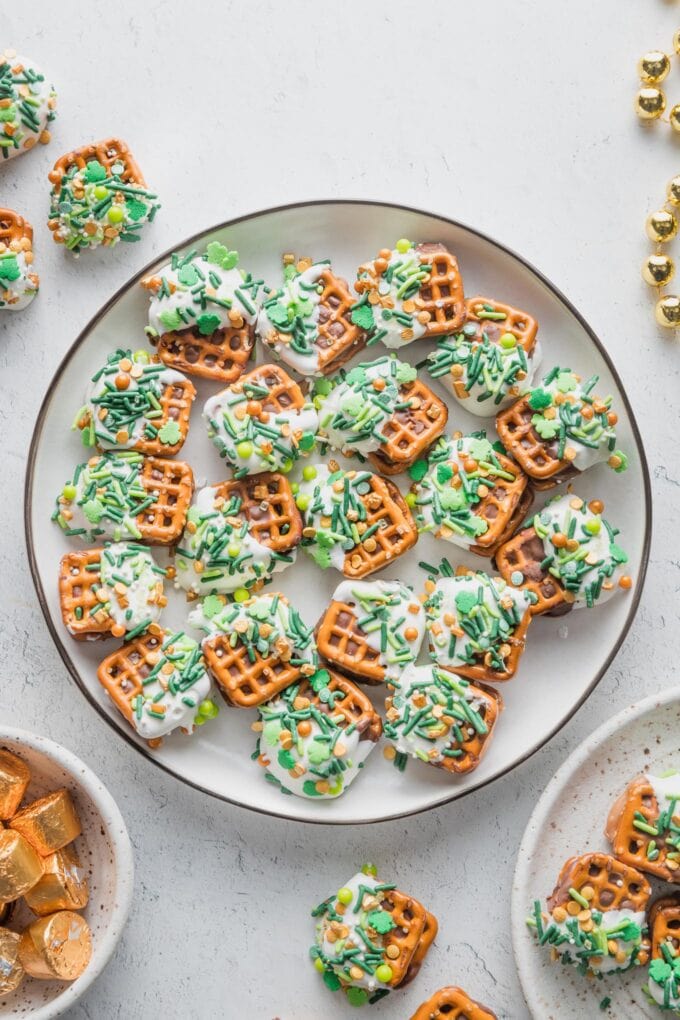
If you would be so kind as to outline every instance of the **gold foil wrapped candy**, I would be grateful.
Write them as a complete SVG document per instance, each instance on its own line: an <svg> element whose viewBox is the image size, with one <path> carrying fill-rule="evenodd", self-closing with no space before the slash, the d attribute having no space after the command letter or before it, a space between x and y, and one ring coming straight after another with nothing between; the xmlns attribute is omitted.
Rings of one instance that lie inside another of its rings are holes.
<svg viewBox="0 0 680 1020"><path fill-rule="evenodd" d="M86 921L78 914L67 909L36 920L21 935L19 946L19 957L26 972L36 978L72 981L81 975L89 963L92 951L91 934Z"/></svg>
<svg viewBox="0 0 680 1020"><path fill-rule="evenodd" d="M23 980L25 972L18 956L19 943L21 936L5 928L0 927L0 995L6 995L14 991Z"/></svg>
<svg viewBox="0 0 680 1020"><path fill-rule="evenodd" d="M84 908L88 901L89 893L88 884L76 852L72 847L68 846L43 859L44 874L35 886L25 894L25 900L30 909L37 915L42 916L61 910L76 910Z"/></svg>
<svg viewBox="0 0 680 1020"><path fill-rule="evenodd" d="M18 832L4 828L0 833L0 904L8 903L22 896L38 882L43 873L43 861L31 844Z"/></svg>
<svg viewBox="0 0 680 1020"><path fill-rule="evenodd" d="M6 820L11 818L18 809L31 778L30 771L24 761L12 753L6 750L0 750L0 819Z"/></svg>
<svg viewBox="0 0 680 1020"><path fill-rule="evenodd" d="M74 840L81 833L81 826L68 790L60 789L33 802L16 814L10 821L10 828L20 832L42 856L47 856Z"/></svg>

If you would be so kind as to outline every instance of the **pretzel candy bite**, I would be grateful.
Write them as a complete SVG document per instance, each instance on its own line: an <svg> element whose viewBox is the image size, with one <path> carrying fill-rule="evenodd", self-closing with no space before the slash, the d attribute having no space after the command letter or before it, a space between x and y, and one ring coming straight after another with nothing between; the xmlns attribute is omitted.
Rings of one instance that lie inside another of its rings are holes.
<svg viewBox="0 0 680 1020"><path fill-rule="evenodd" d="M616 540L619 532L602 516L605 504L595 499L588 504L575 494L553 497L542 510L533 515L515 537L501 545L494 556L498 569L507 582L533 594L532 613L560 615L574 608L589 608L607 601L620 590L631 590L631 577L622 571L629 557Z"/></svg>
<svg viewBox="0 0 680 1020"><path fill-rule="evenodd" d="M84 407L77 413L75 425L83 432L83 444L105 450L133 450L146 454L159 454L171 456L179 451L187 437L190 411L196 392L192 383L179 373L162 365L144 350L132 351L119 348L109 355L105 364L92 377Z"/></svg>
<svg viewBox="0 0 680 1020"><path fill-rule="evenodd" d="M37 920L27 927L21 936L19 946L19 958L27 974L40 979L50 980L73 981L83 973L90 961L92 953L92 941L89 926L81 915L69 910L63 910Z"/></svg>
<svg viewBox="0 0 680 1020"><path fill-rule="evenodd" d="M407 755L452 773L462 774L472 771L478 766L489 745L502 705L502 699L494 690L482 688L435 665L419 666L412 665L406 669L386 700L387 711L384 734L399 755Z"/></svg>
<svg viewBox="0 0 680 1020"><path fill-rule="evenodd" d="M193 489L193 472L185 462L152 457L145 458L140 453L122 451L92 457L88 462L77 465L72 480L67 481L57 499L52 518L69 537L77 537L86 542L96 542L108 538L117 543L140 540L152 545L176 544L183 530Z"/></svg>
<svg viewBox="0 0 680 1020"><path fill-rule="evenodd" d="M10 903L23 895L38 882L43 873L43 861L38 853L27 839L17 831L3 828L0 832L0 905Z"/></svg>
<svg viewBox="0 0 680 1020"><path fill-rule="evenodd" d="M189 623L206 634L201 645L207 666L225 700L234 707L253 708L269 700L302 676L311 676L317 670L318 658L312 629L305 625L296 609L279 593L249 596L247 591L241 590L235 594L237 602L227 604L221 596L208 596L189 616Z"/></svg>
<svg viewBox="0 0 680 1020"><path fill-rule="evenodd" d="M515 589L500 578L493 578L481 572L439 578L425 604L430 651L437 664L471 680L491 682L506 681L514 676L525 647L526 634L531 618L531 600L526 592Z"/></svg>
<svg viewBox="0 0 680 1020"><path fill-rule="evenodd" d="M78 910L86 907L89 897L89 886L78 855L72 846L68 845L43 858L44 872L40 879L25 895L26 904L37 915L44 916L59 910Z"/></svg>
<svg viewBox="0 0 680 1020"><path fill-rule="evenodd" d="M12 210L0 208L0 310L15 311L24 310L39 292L39 277L33 268L33 231L31 225L21 216ZM0 125L3 109L0 105Z"/></svg>
<svg viewBox="0 0 680 1020"><path fill-rule="evenodd" d="M156 194L147 189L144 178L126 143L113 138L81 147L61 157L48 176L52 184L49 226L56 243L62 244L77 257L82 250L91 250L99 246L113 247L120 241L135 242L140 240L139 232L146 222L151 222L160 208Z"/></svg>
<svg viewBox="0 0 680 1020"><path fill-rule="evenodd" d="M279 289L269 292L258 314L256 327L257 335L278 358L304 376L324 376L337 369L366 344L366 332L350 320L350 310L354 301L346 281L333 273L330 259L313 263L308 258L295 263L294 256L284 256L284 283Z"/></svg>
<svg viewBox="0 0 680 1020"><path fill-rule="evenodd" d="M69 791L62 788L34 801L15 814L8 826L22 835L42 857L48 856L74 840L81 833L81 825Z"/></svg>
<svg viewBox="0 0 680 1020"><path fill-rule="evenodd" d="M634 778L612 806L604 833L611 844L613 854L624 863L670 883L680 883L680 772L671 769L660 777L649 772Z"/></svg>
<svg viewBox="0 0 680 1020"><path fill-rule="evenodd" d="M330 991L344 990L350 1005L356 1006L382 998L395 988L405 986L415 977L437 933L437 920L417 900L401 892L393 885L379 882L372 867L368 866L356 874L333 896L321 903L311 914L317 919L315 945L310 948L310 956Z"/></svg>
<svg viewBox="0 0 680 1020"><path fill-rule="evenodd" d="M453 986L440 989L417 1009L411 1020L467 1020L497 1020L497 1015L487 1007L472 999L461 988Z"/></svg>
<svg viewBox="0 0 680 1020"><path fill-rule="evenodd" d="M187 523L176 557L176 584L192 595L200 597L210 594L228 594L240 589L258 589L274 575L294 563L302 533L302 523L289 483L283 474L264 473L200 489L188 514Z"/></svg>
<svg viewBox="0 0 680 1020"><path fill-rule="evenodd" d="M25 973L23 966L19 958L19 949L20 935L4 927L0 927L0 995L4 996L13 993L24 979Z"/></svg>
<svg viewBox="0 0 680 1020"><path fill-rule="evenodd" d="M435 351L427 356L428 370L433 379L439 379L461 404L472 413L481 416L491 416L517 398L531 385L541 359L540 345L536 338L538 324L531 316L509 305L485 297L475 297L466 301L465 320L459 332L441 339Z"/></svg>
<svg viewBox="0 0 680 1020"><path fill-rule="evenodd" d="M62 617L65 627L76 640L89 640L143 633L150 624L158 621L167 600L164 594L163 581L166 571L157 565L148 549L133 543L108 543L102 548L68 553L62 558L60 566L59 589Z"/></svg>
<svg viewBox="0 0 680 1020"><path fill-rule="evenodd" d="M296 461L308 455L315 448L318 425L318 416L315 406L305 398L298 384L281 368L275 365L263 365L242 376L234 385L209 398L203 408L203 418L210 438L222 458L226 460L237 478L268 471L290 471Z"/></svg>
<svg viewBox="0 0 680 1020"><path fill-rule="evenodd" d="M376 469L388 475L407 470L445 429L448 413L446 405L418 379L416 368L390 354L370 363L363 363L334 379L329 393L327 384L322 384L320 396L319 428L328 445L348 456L356 455L369 459Z"/></svg>
<svg viewBox="0 0 680 1020"><path fill-rule="evenodd" d="M56 117L56 91L48 84L42 71L28 58L20 56L12 49L6 49L0 55L0 156L4 159L11 159L28 151L38 142L45 145L52 139L48 126Z"/></svg>
<svg viewBox="0 0 680 1020"><path fill-rule="evenodd" d="M181 632L174 633L152 624L145 635L128 642L102 662L97 673L99 680L116 707L140 736L156 747L161 739L177 728L188 734L218 714L218 708L210 698L211 686L200 647L196 641Z"/></svg>
<svg viewBox="0 0 680 1020"><path fill-rule="evenodd" d="M157 347L160 360L171 368L226 384L236 381L248 363L254 346L254 326L257 314L257 293L261 283L239 267L239 254L216 241L208 244L202 255L193 250L184 255L173 254L170 263L141 281L150 298L149 323L145 331L151 343Z"/></svg>
<svg viewBox="0 0 680 1020"><path fill-rule="evenodd" d="M260 721L253 726L260 734L257 744L258 763L265 768L265 777L285 793L291 793L305 798L332 799L342 795L356 778L381 735L382 722L367 696L350 681L338 673L321 668L305 679L297 681L276 697L259 708Z"/></svg>
<svg viewBox="0 0 680 1020"><path fill-rule="evenodd" d="M532 479L536 488L550 488L604 461L619 474L627 468L627 456L616 448L616 426L618 418L612 407L612 396L602 398L592 393L600 378L594 375L585 382L568 368L555 367L545 377L541 385L529 390L517 401L497 416L496 427L503 445Z"/></svg>
<svg viewBox="0 0 680 1020"><path fill-rule="evenodd" d="M501 543L511 536L531 506L533 495L526 476L513 461L494 449L483 431L469 436L441 437L429 453L426 462L417 461L410 472L418 479L412 487L412 506L419 533L428 532L439 538L484 556L491 556Z"/></svg>
<svg viewBox="0 0 680 1020"><path fill-rule="evenodd" d="M650 909L649 917L652 945L651 959L648 970L648 979L644 990L648 998L662 1010L680 1017L680 895L676 894L656 900Z"/></svg>
<svg viewBox="0 0 680 1020"><path fill-rule="evenodd" d="M365 682L374 684L399 678L404 669L416 661L425 633L425 613L422 605L410 588L400 582L372 580L368 581L343 581L335 590L331 604L319 621L316 634L318 650L322 657L339 669Z"/></svg>
<svg viewBox="0 0 680 1020"><path fill-rule="evenodd" d="M31 774L29 768L21 758L6 749L0 749L0 819L5 820L10 819L18 810L31 778Z"/></svg>
<svg viewBox="0 0 680 1020"><path fill-rule="evenodd" d="M304 467L296 501L303 515L302 546L322 570L332 566L351 579L358 579L382 569L413 546L417 540L417 530L409 509L398 488L390 481L368 471L333 471L324 463Z"/></svg>
<svg viewBox="0 0 680 1020"><path fill-rule="evenodd" d="M651 892L649 884L639 872L602 853L590 853L567 860L559 875L557 884L547 902L547 911L542 911L540 901L535 901L533 913L526 921L541 946L548 946L553 960L577 967L580 973L600 976L610 973L618 973L648 962L650 944L647 936L646 909Z"/></svg>
<svg viewBox="0 0 680 1020"><path fill-rule="evenodd" d="M426 339L454 332L462 323L465 312L462 281L456 259L443 244L436 242L415 243L403 238L397 241L394 250L382 249L376 259L360 266L355 286L359 299L352 309L351 321L367 331L370 344L379 340L389 348L397 349L422 338Z"/></svg>

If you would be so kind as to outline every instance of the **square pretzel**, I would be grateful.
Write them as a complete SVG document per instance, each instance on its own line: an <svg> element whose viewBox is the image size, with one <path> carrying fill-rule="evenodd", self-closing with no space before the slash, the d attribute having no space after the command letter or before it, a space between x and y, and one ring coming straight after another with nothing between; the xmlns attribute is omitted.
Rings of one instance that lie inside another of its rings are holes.
<svg viewBox="0 0 680 1020"><path fill-rule="evenodd" d="M448 418L448 407L419 378L409 383L401 384L399 388L400 403L411 405L394 412L391 418L383 425L382 432L387 441L377 450L368 454L368 459L378 472L389 475L405 471L424 454L445 429Z"/></svg>
<svg viewBox="0 0 680 1020"><path fill-rule="evenodd" d="M667 843L666 836L672 836L671 825L675 826L680 836L680 805L675 803L672 815L670 803L661 805L658 801L652 785L644 774L634 778L613 805L609 815L605 832L612 847L613 854L623 863L671 883L680 883L680 862L677 848ZM649 829L658 831L653 836ZM680 774L677 779L680 792Z"/></svg>
<svg viewBox="0 0 680 1020"><path fill-rule="evenodd" d="M449 986L439 990L417 1009L411 1020L497 1020L496 1014L480 1003L470 998L464 990L455 986Z"/></svg>

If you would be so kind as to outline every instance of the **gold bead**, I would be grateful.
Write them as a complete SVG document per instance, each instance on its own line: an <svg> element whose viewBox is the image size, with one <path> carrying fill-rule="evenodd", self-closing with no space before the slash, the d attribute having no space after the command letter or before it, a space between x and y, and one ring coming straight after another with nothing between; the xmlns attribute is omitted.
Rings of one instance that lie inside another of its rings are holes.
<svg viewBox="0 0 680 1020"><path fill-rule="evenodd" d="M673 39L673 48L676 54L680 54L680 30L675 32Z"/></svg>
<svg viewBox="0 0 680 1020"><path fill-rule="evenodd" d="M675 132L680 132L680 104L675 104L669 112L669 119L671 127Z"/></svg>
<svg viewBox="0 0 680 1020"><path fill-rule="evenodd" d="M666 191L668 200L672 205L680 205L680 175L677 175L668 183Z"/></svg>
<svg viewBox="0 0 680 1020"><path fill-rule="evenodd" d="M637 69L640 80L646 84L651 85L663 81L669 72L670 68L670 59L664 52L657 50L646 52L638 62Z"/></svg>
<svg viewBox="0 0 680 1020"><path fill-rule="evenodd" d="M670 295L662 298L656 303L655 315L657 323L661 326L667 328L672 328L680 326L680 297Z"/></svg>
<svg viewBox="0 0 680 1020"><path fill-rule="evenodd" d="M659 89L655 87L646 87L639 90L635 98L635 110L638 117L642 120L653 120L659 118L664 112L666 105L666 99L664 93Z"/></svg>
<svg viewBox="0 0 680 1020"><path fill-rule="evenodd" d="M675 267L673 260L667 254L650 254L642 265L642 276L645 282L654 287L661 287L666 285L674 275Z"/></svg>
<svg viewBox="0 0 680 1020"><path fill-rule="evenodd" d="M674 214L665 209L660 209L653 213L647 218L646 225L646 231L649 238L656 243L663 243L671 240L676 236L678 228L678 224Z"/></svg>

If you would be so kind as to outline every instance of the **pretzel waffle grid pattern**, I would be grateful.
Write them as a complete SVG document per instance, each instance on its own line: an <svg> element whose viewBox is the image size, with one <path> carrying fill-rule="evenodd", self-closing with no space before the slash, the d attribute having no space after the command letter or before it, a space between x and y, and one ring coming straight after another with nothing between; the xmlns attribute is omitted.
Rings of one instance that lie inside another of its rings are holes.
<svg viewBox="0 0 680 1020"><path fill-rule="evenodd" d="M107 613L91 616L91 611L100 601L94 590L101 584L99 569L87 569L94 567L99 568L102 549L69 552L61 558L59 581L59 590L62 618L65 626L76 640L83 640L94 637L107 637L111 631L112 619ZM80 620L75 613L78 608L82 609Z"/></svg>
<svg viewBox="0 0 680 1020"><path fill-rule="evenodd" d="M382 568L412 547L417 539L417 530L410 512L400 492L394 484L376 475L371 475L369 483L371 488L370 492L360 497L367 511L366 521L367 529L376 524L380 525L371 535L376 541L376 550L368 551L364 542L359 543L345 554L343 572L348 578L357 580ZM370 503L377 501L374 497L380 497L380 504L373 508ZM357 565L353 565L352 561L357 555L361 562Z"/></svg>
<svg viewBox="0 0 680 1020"><path fill-rule="evenodd" d="M465 315L465 306L461 276L456 258L449 252L443 250L430 253L420 253L421 260L431 264L430 281L422 286L417 296L424 310L430 313L431 318L426 327L426 336L431 337L454 332L461 325Z"/></svg>
<svg viewBox="0 0 680 1020"><path fill-rule="evenodd" d="M163 363L177 370L228 385L236 381L242 374L252 354L254 346L254 329L245 323L242 327L223 327L209 337L203 336L191 329L164 333L157 341L158 355Z"/></svg>
<svg viewBox="0 0 680 1020"><path fill-rule="evenodd" d="M319 279L323 286L319 301L319 318L317 328L321 342L317 341L319 368L323 375L335 370L365 345L365 333L351 321L350 314L354 300L346 282L327 269L322 272ZM341 326L341 333L336 327Z"/></svg>
<svg viewBox="0 0 680 1020"><path fill-rule="evenodd" d="M344 721L340 725L344 728L353 723L358 732L376 743L382 732L382 721L369 698L348 679L329 669L330 680L327 687L333 692L340 691L344 694L342 699L334 699L332 713L335 718L342 716ZM314 692L308 680L304 679L300 685L298 695L309 699L314 706L323 711L324 706L318 693Z"/></svg>
<svg viewBox="0 0 680 1020"><path fill-rule="evenodd" d="M638 871L619 862L609 855L601 853L593 853L569 859L564 865L556 887L548 901L548 908L552 911L555 906L561 905L569 900L569 887L580 891L586 884L594 889L595 894L590 903L591 908L602 911L628 908L637 911L645 911L651 892L651 888L646 880Z"/></svg>
<svg viewBox="0 0 680 1020"><path fill-rule="evenodd" d="M538 321L527 313L501 302L484 297L477 296L466 301L466 321L478 324L480 333L494 326L499 334L509 332L515 336L527 355L532 353L535 345L538 328ZM506 318L501 321L479 319L474 310L480 303L493 307L496 311L505 313Z"/></svg>
<svg viewBox="0 0 680 1020"><path fill-rule="evenodd" d="M151 544L170 545L178 541L183 531L193 490L193 472L186 462L150 457L143 460L140 473L140 481L146 492L157 494L156 501L137 517L137 524L144 540Z"/></svg>
<svg viewBox="0 0 680 1020"><path fill-rule="evenodd" d="M637 829L634 824L636 813L640 813L649 825L655 826L660 814L660 808L651 785L644 776L639 776L630 783L626 791L623 809L616 823L616 828L611 840L614 855L625 864L654 875L668 882L680 882L680 870L674 871L667 866L666 857L669 849L663 839L659 839ZM653 861L647 857L647 846L654 839L659 856ZM680 817L680 808L676 808L675 818Z"/></svg>
<svg viewBox="0 0 680 1020"><path fill-rule="evenodd" d="M154 632L149 631L144 635L129 642L103 660L98 669L98 679L120 712L132 724L134 719L133 700L142 692L144 679L151 672L161 653L162 635L157 634L158 628L154 628Z"/></svg>
<svg viewBox="0 0 680 1020"><path fill-rule="evenodd" d="M531 610L533 615L554 612L567 603L566 594L561 584L548 572L539 568L543 558L542 543L532 526L522 530L513 538L501 545L495 553L495 559L499 572L508 583L512 583L512 577L515 571L521 572L525 580L520 584L515 586L531 592L535 595L537 600L533 605ZM540 558L532 553L531 546L535 542L540 544Z"/></svg>
<svg viewBox="0 0 680 1020"><path fill-rule="evenodd" d="M33 231L31 226L22 216L11 210L0 207L0 242L9 246L11 242L26 238L31 242L33 237Z"/></svg>
<svg viewBox="0 0 680 1020"><path fill-rule="evenodd" d="M146 183L139 167L126 143L120 139L112 138L102 141L83 146L68 153L58 159L48 177L54 187L55 194L60 194L62 178L73 169L84 169L88 162L96 160L110 171L112 166L119 161L124 162L124 170L120 176L124 183L146 187Z"/></svg>
<svg viewBox="0 0 680 1020"><path fill-rule="evenodd" d="M548 444L539 437L532 424L533 411L530 406L527 397L522 397L507 409L499 413L496 419L496 428L502 443L514 456L526 473L547 487L553 484L552 480L560 471L573 470L569 460L559 459L550 452Z"/></svg>
<svg viewBox="0 0 680 1020"><path fill-rule="evenodd" d="M439 436L445 429L448 417L448 407L421 380L417 379L399 387L399 397L402 402L413 400L419 401L419 406L395 413L383 426L382 433L388 440L378 451L369 454L369 459L377 469L387 474L399 473L412 464Z"/></svg>
<svg viewBox="0 0 680 1020"><path fill-rule="evenodd" d="M319 623L317 631L317 646L320 653L325 659L340 669L353 675L365 682L378 683L383 681L386 669L380 663L380 652L369 645L365 634L359 627L353 608L342 602L332 601ZM350 618L345 622L345 616Z"/></svg>
<svg viewBox="0 0 680 1020"><path fill-rule="evenodd" d="M243 479L226 481L215 486L216 493L227 501L232 497L237 497L242 501L237 515L247 518L249 525L249 531L256 540L277 552L287 553L299 544L302 533L302 523L289 482L282 474L273 472L266 472L253 476L249 476ZM259 510L262 502L266 503L268 516L262 520Z"/></svg>
<svg viewBox="0 0 680 1020"><path fill-rule="evenodd" d="M255 650L252 662L245 647L239 640L232 648L227 635L219 634L204 639L203 652L209 670L225 699L231 705L242 708L252 708L269 700L285 688L297 680L300 675L299 667L290 665L274 655L264 658Z"/></svg>

